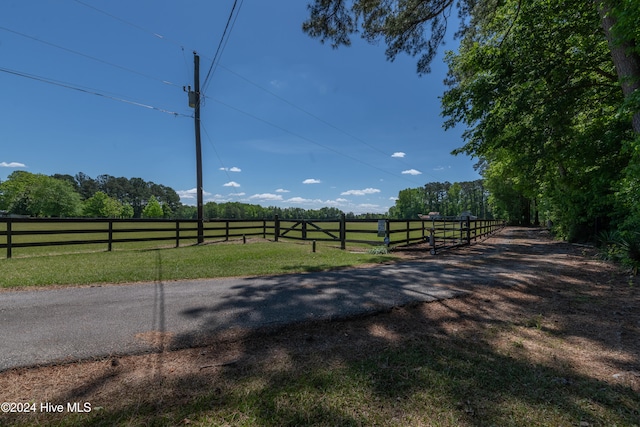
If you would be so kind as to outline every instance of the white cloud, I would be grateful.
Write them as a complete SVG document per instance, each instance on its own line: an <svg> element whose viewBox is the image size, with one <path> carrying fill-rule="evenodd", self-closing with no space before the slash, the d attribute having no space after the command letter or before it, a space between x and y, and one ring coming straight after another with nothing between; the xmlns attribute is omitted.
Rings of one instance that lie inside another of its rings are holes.
<svg viewBox="0 0 640 427"><path fill-rule="evenodd" d="M269 82L271 86L278 89L282 88L285 84L285 83L276 79L274 79Z"/></svg>
<svg viewBox="0 0 640 427"><path fill-rule="evenodd" d="M423 173L419 171L414 169L408 169L410 170L406 170L402 171L402 174L417 175L419 175Z"/></svg>
<svg viewBox="0 0 640 427"><path fill-rule="evenodd" d="M188 190L179 190L175 192L179 195L180 199L196 199L197 195L197 191L196 187ZM211 196L211 193L209 193L203 190L203 196Z"/></svg>
<svg viewBox="0 0 640 427"><path fill-rule="evenodd" d="M241 186L241 185L233 181L230 181L230 182L223 184L223 186L228 187L234 187L236 188Z"/></svg>
<svg viewBox="0 0 640 427"><path fill-rule="evenodd" d="M342 195L346 195L361 196L369 194L373 194L378 193L381 191L379 189L371 188L365 188L367 189L359 190L349 190L342 193L340 194Z"/></svg>
<svg viewBox="0 0 640 427"><path fill-rule="evenodd" d="M194 191L193 193L189 190L179 190L175 192L179 195L180 199L195 199L196 197L196 195Z"/></svg>
<svg viewBox="0 0 640 427"><path fill-rule="evenodd" d="M322 182L320 180L309 178L311 179L306 179L301 183L306 184L318 184Z"/></svg>
<svg viewBox="0 0 640 427"><path fill-rule="evenodd" d="M235 167L227 168L223 167L219 168L219 170L224 171L237 172L241 172L241 170L240 168L233 166Z"/></svg>
<svg viewBox="0 0 640 427"><path fill-rule="evenodd" d="M8 162L10 163L4 162L0 162L0 167L15 168L25 168L26 166L25 164L17 162Z"/></svg>
<svg viewBox="0 0 640 427"><path fill-rule="evenodd" d="M249 199L255 200L255 199L267 201L282 201L284 198L280 195L269 193L263 193L261 194L256 194L249 197Z"/></svg>
<svg viewBox="0 0 640 427"><path fill-rule="evenodd" d="M390 156L393 158L404 158L406 155L406 153L402 152L395 152Z"/></svg>
<svg viewBox="0 0 640 427"><path fill-rule="evenodd" d="M446 167L442 166L439 166L437 167L432 170L437 171L442 171L448 169L452 168L451 167L451 166Z"/></svg>
<svg viewBox="0 0 640 427"><path fill-rule="evenodd" d="M398 198L393 196L388 198L390 199L389 200L394 202L398 200Z"/></svg>
<svg viewBox="0 0 640 427"><path fill-rule="evenodd" d="M241 192L237 193L230 193L229 196L236 197L241 197L246 195L246 193L244 192Z"/></svg>
<svg viewBox="0 0 640 427"><path fill-rule="evenodd" d="M278 189L277 188L276 193L288 193L291 191L284 189Z"/></svg>

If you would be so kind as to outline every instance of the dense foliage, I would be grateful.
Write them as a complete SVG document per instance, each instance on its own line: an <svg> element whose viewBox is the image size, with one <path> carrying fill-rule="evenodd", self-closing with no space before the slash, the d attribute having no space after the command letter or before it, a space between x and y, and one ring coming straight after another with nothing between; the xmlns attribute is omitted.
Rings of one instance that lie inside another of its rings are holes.
<svg viewBox="0 0 640 427"><path fill-rule="evenodd" d="M40 217L81 217L140 218L150 201L155 200L163 213L158 216L157 210L153 211L154 217L170 217L174 209L178 209L180 205L179 197L173 189L138 178L116 178L109 175L101 175L95 180L81 172L74 177L70 175L58 175L48 176L41 174L34 174L24 171L16 171L9 175L8 179L0 184L0 210L10 214Z"/></svg>
<svg viewBox="0 0 640 427"><path fill-rule="evenodd" d="M60 180L41 174L33 174L23 171L17 171L12 173L7 181L0 183L0 209L15 214L34 216L49 216L66 217L79 216L82 212L81 197L68 182Z"/></svg>

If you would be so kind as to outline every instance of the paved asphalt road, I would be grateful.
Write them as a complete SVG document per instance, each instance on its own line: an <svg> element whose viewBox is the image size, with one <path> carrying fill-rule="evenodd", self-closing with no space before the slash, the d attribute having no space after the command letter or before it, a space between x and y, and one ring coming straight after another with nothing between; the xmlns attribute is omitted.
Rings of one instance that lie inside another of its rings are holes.
<svg viewBox="0 0 640 427"><path fill-rule="evenodd" d="M166 345L173 348L195 345L213 335L238 328L250 328L274 326L313 319L341 318L383 310L408 303L450 298L460 294L465 283L478 281L478 272L468 269L451 268L442 262L434 262L412 262L327 272L251 278L239 278L149 283L117 286L80 287L0 293L0 371L12 368L98 357L154 351L157 347L148 338L159 332L170 340Z"/></svg>

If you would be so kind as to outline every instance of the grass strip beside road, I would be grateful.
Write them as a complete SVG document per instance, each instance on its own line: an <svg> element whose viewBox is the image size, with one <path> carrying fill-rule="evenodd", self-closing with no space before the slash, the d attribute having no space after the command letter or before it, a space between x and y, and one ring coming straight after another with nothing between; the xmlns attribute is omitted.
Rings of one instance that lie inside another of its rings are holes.
<svg viewBox="0 0 640 427"><path fill-rule="evenodd" d="M0 288L32 287L56 285L76 285L207 278L263 275L318 271L394 260L392 256L349 252L326 246L318 246L318 252L312 252L311 244L261 241L247 244L231 243L164 249L65 254L49 256L7 259L0 260Z"/></svg>

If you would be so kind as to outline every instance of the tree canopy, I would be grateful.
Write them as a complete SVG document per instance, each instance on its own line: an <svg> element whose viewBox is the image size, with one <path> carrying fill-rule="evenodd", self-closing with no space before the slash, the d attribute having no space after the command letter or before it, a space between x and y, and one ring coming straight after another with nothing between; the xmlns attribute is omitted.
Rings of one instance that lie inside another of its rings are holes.
<svg viewBox="0 0 640 427"><path fill-rule="evenodd" d="M401 53L418 56L417 70L419 74L430 73L430 65L434 58L447 30L448 20L455 4L459 5L461 14L466 14L471 0L456 3L452 0L405 0L401 1L383 0L356 0L349 2L342 0L315 0L309 7L310 15L308 20L304 22L302 28L309 35L320 39L323 43L329 41L332 47L347 46L351 44L350 36L358 32L366 40L373 43L383 38L387 46L386 53L387 58L392 61Z"/></svg>
<svg viewBox="0 0 640 427"><path fill-rule="evenodd" d="M142 217L143 211L152 198L161 206L162 217L168 217L181 206L180 199L176 192L169 187L151 182L147 182L140 178L118 178L108 175L101 175L96 180L81 172L74 176L57 174L49 176L21 171L17 171L9 175L8 179L0 184L0 209L12 214L45 217L77 217L81 216L123 218Z"/></svg>
<svg viewBox="0 0 640 427"><path fill-rule="evenodd" d="M72 217L81 215L81 198L70 183L41 174L34 174L23 171L16 171L9 175L8 179L0 184L0 209L14 214L41 217Z"/></svg>
<svg viewBox="0 0 640 427"><path fill-rule="evenodd" d="M142 215L143 218L162 218L164 215L163 209L161 205L155 196L151 196L151 197L146 205L143 210Z"/></svg>

